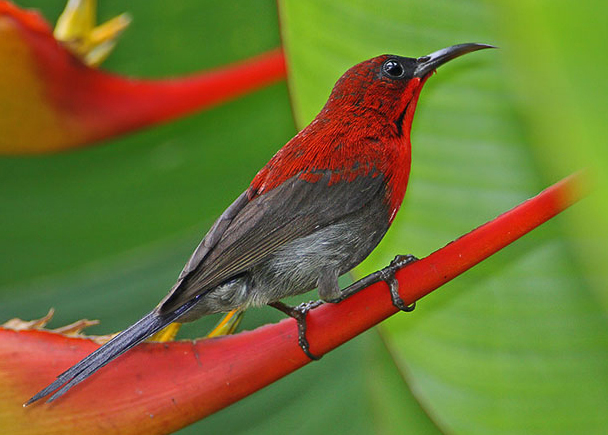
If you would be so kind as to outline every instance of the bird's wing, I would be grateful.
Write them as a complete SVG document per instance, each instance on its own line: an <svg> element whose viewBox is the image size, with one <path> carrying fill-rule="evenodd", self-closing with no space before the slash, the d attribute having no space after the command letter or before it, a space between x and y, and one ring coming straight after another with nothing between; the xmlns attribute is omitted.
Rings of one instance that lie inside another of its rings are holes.
<svg viewBox="0 0 608 435"><path fill-rule="evenodd" d="M186 264L179 277L178 282L182 280L196 268L204 259L213 247L217 244L232 221L238 214L249 202L247 191L245 191L225 210L215 222L211 228L197 247Z"/></svg>
<svg viewBox="0 0 608 435"><path fill-rule="evenodd" d="M305 181L296 176L288 180L278 187L249 201L245 194L241 195L218 220L188 262L178 281L170 293L158 306L162 313L170 312L190 300L227 280L244 272L264 260L279 248L289 242L312 233L360 209L379 195L384 195L384 184L382 175L373 175L358 176L353 180L330 183L332 172L326 171L317 182Z"/></svg>

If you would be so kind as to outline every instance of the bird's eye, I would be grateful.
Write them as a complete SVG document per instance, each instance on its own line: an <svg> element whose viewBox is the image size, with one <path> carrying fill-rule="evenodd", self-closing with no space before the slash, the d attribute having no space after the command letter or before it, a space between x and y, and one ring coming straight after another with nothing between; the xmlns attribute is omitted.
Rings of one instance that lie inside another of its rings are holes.
<svg viewBox="0 0 608 435"><path fill-rule="evenodd" d="M394 79L400 78L404 76L404 70L402 65L396 60L390 59L385 62L382 67L384 74L391 78L396 78Z"/></svg>

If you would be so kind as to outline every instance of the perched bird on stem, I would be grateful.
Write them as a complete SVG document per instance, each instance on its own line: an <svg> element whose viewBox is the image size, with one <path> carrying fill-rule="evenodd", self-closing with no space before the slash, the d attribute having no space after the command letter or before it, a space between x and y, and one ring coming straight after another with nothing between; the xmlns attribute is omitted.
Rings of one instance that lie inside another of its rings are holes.
<svg viewBox="0 0 608 435"><path fill-rule="evenodd" d="M493 46L469 43L452 46L419 58L382 55L353 66L337 82L325 106L313 121L292 139L261 169L245 192L238 197L217 220L192 255L169 294L147 315L59 376L54 382L31 398L26 405L53 393L49 400L54 400L112 360L171 323L192 321L204 315L269 304L298 319L300 345L309 357L316 358L309 350L305 334L305 317L308 310L322 302L311 303L292 308L279 301L283 298L304 293L317 288L321 301L338 302L374 282L388 281L394 305L403 310L410 310L399 297L394 272L416 258L409 256L398 256L388 267L365 278L341 291L337 279L363 261L379 243L392 223L404 197L409 177L411 158L410 130L417 102L424 83L439 66L459 56Z"/></svg>

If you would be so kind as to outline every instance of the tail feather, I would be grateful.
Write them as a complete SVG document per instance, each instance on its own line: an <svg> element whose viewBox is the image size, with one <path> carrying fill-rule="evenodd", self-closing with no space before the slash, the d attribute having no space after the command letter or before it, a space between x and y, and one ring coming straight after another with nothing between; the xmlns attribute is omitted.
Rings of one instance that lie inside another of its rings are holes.
<svg viewBox="0 0 608 435"><path fill-rule="evenodd" d="M117 357L179 318L196 303L198 299L193 299L176 310L167 314L159 315L155 310L148 314L95 351L58 376L56 380L31 398L23 405L26 406L47 396L59 388L46 402L51 402L61 396L71 388Z"/></svg>

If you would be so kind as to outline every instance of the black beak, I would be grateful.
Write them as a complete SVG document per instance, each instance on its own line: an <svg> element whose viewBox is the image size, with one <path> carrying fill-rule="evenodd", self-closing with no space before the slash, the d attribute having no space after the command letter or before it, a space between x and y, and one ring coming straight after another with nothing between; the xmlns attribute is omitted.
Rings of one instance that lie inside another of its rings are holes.
<svg viewBox="0 0 608 435"><path fill-rule="evenodd" d="M426 56L421 57L416 60L417 64L414 73L414 77L422 78L444 64L451 60L471 52L488 48L498 48L491 45L475 43L465 43L456 45L436 51Z"/></svg>

